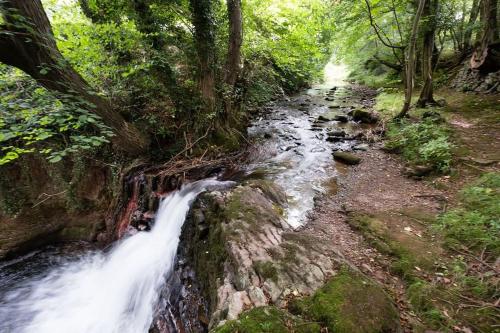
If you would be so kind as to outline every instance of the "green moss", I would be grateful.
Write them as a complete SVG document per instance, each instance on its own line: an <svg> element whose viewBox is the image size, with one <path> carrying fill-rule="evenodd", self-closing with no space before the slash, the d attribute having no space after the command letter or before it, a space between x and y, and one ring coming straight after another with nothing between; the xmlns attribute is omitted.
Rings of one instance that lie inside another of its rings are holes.
<svg viewBox="0 0 500 333"><path fill-rule="evenodd" d="M278 273L277 269L272 262L268 261L257 261L253 263L253 267L255 271L256 271L258 275L266 279L269 279L275 282L277 282L278 277Z"/></svg>
<svg viewBox="0 0 500 333"><path fill-rule="evenodd" d="M415 275L414 271L417 266L421 268L432 268L433 262L432 257L429 257L427 251L423 251L421 243L415 244L408 242L402 242L398 241L384 223L375 217L362 214L352 214L348 220L348 222L352 227L360 232L368 243L380 252L393 257L393 260L390 267L392 272L400 276L409 282L413 281ZM429 250L426 246L425 250Z"/></svg>
<svg viewBox="0 0 500 333"><path fill-rule="evenodd" d="M362 333L391 332L396 332L399 328L399 318L398 313L388 296L379 286L360 275L344 267L338 274L328 282L312 296L292 301L289 307L292 313L301 315L314 321L320 322L332 332L344 333L358 332Z"/></svg>
<svg viewBox="0 0 500 333"><path fill-rule="evenodd" d="M320 327L317 323L309 322L305 322L298 317L291 315L285 311L272 306L255 308L240 315L239 319L237 320L227 322L223 325L213 330L213 333L286 333L290 332L303 333L320 333Z"/></svg>

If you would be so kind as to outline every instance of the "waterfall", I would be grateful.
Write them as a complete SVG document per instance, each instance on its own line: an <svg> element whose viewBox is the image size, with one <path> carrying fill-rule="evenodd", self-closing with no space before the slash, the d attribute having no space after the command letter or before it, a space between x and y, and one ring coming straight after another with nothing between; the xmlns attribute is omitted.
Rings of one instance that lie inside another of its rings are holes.
<svg viewBox="0 0 500 333"><path fill-rule="evenodd" d="M161 290L174 265L182 227L191 204L198 194L212 187L228 186L229 182L221 182L214 180L204 180L189 184L164 198L156 215L154 227L148 232L139 232L120 241L107 253L100 252L89 254L75 262L65 264L53 270L41 279L30 281L10 292L0 304L0 332L47 333L135 333L148 332L155 312Z"/></svg>

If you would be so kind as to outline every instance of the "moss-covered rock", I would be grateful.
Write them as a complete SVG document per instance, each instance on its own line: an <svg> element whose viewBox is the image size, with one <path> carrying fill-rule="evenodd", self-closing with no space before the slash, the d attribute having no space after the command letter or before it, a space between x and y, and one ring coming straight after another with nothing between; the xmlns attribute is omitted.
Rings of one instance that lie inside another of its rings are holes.
<svg viewBox="0 0 500 333"><path fill-rule="evenodd" d="M290 312L318 322L328 328L329 332L343 333L360 332L358 333L401 332L398 313L391 300L381 287L361 275L344 267L339 273L321 288L312 296L292 301L290 305Z"/></svg>
<svg viewBox="0 0 500 333"><path fill-rule="evenodd" d="M332 154L335 160L343 163L349 165L356 165L360 163L361 162L361 158L360 157L350 153L344 152L336 151Z"/></svg>
<svg viewBox="0 0 500 333"><path fill-rule="evenodd" d="M255 308L240 315L239 320L228 321L223 325L213 330L213 333L286 333L290 332L301 333L318 333L322 330L317 323L304 321L301 317L294 316L285 311L272 306Z"/></svg>

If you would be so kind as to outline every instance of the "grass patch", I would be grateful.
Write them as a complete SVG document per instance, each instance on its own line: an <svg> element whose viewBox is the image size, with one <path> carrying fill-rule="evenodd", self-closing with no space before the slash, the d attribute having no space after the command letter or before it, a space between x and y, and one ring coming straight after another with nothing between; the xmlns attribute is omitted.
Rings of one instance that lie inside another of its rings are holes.
<svg viewBox="0 0 500 333"><path fill-rule="evenodd" d="M438 220L437 227L443 234L445 238L445 245L453 249L460 249L464 246L473 251L479 252L484 251L488 258L495 260L500 254L500 173L487 173L482 176L473 184L465 188L461 193L461 207L450 211L441 216Z"/></svg>
<svg viewBox="0 0 500 333"><path fill-rule="evenodd" d="M439 329L445 327L447 321L441 312L434 304L433 300L436 296L437 291L435 286L423 280L417 279L408 287L407 292L408 299L413 308L426 323L428 325L433 329Z"/></svg>
<svg viewBox="0 0 500 333"><path fill-rule="evenodd" d="M401 110L403 106L404 102L404 94L397 89L383 89L383 91L378 94L376 98L375 110L380 114L381 114L383 119L387 121L394 118Z"/></svg>
<svg viewBox="0 0 500 333"><path fill-rule="evenodd" d="M452 152L453 144L451 143L448 129L441 125L435 123L431 120L422 120L424 121L414 123L406 121L396 123L396 122L390 124L387 134L388 139L385 146L389 150L401 153L404 158L411 165L422 165L431 167L434 170L441 173L445 173L450 171L452 160Z"/></svg>

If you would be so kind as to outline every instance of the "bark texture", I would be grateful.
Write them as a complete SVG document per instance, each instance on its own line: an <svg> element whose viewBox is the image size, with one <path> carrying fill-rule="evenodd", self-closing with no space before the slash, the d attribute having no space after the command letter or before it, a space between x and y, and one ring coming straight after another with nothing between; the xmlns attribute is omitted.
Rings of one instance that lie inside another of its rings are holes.
<svg viewBox="0 0 500 333"><path fill-rule="evenodd" d="M234 86L238 78L240 72L241 58L241 48L243 41L243 30L242 17L241 0L227 0L227 7L229 22L229 37L227 59L226 64L225 83L231 86Z"/></svg>
<svg viewBox="0 0 500 333"><path fill-rule="evenodd" d="M19 68L28 74L44 87L79 102L82 106L99 115L107 126L111 127L116 136L111 140L120 149L134 155L145 151L149 143L145 136L140 133L136 127L126 121L117 111L112 108L110 101L96 94L87 83L70 65L64 58L58 49L55 41L51 26L40 0L5 0L0 3L0 9L4 15L6 23L0 27L0 62Z"/></svg>
<svg viewBox="0 0 500 333"><path fill-rule="evenodd" d="M215 49L214 20L212 10L212 4L211 0L190 0L190 5L192 13L192 20L194 27L195 42L198 56L199 66L199 86L200 92L206 107L209 112L213 111L215 107Z"/></svg>
<svg viewBox="0 0 500 333"><path fill-rule="evenodd" d="M233 114L235 109L237 109L239 104L238 97L236 90L236 86L240 74L241 66L241 48L243 41L243 30L242 13L241 0L227 0L227 9L229 24L229 32L228 49L225 70L224 80L229 90L229 95L226 99L225 104L225 115L226 120Z"/></svg>
<svg viewBox="0 0 500 333"><path fill-rule="evenodd" d="M500 55L493 50L490 46L499 40L498 17L497 18L498 0L483 0L482 3L481 13L482 31L481 38L478 45L474 51L470 63L471 70L472 69L480 70L484 72L492 72L498 70L500 67Z"/></svg>

